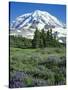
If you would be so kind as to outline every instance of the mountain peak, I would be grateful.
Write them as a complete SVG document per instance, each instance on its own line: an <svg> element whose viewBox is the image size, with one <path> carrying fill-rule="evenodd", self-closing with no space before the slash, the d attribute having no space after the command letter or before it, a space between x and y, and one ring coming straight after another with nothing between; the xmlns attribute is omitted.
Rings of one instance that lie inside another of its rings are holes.
<svg viewBox="0 0 68 90"><path fill-rule="evenodd" d="M49 15L49 13L45 11L38 10L34 10L36 11L33 11L33 14L40 16L45 14L48 15Z"/></svg>
<svg viewBox="0 0 68 90"><path fill-rule="evenodd" d="M63 27L64 25L55 17L49 13L45 11L37 10L33 11L34 12L24 14L16 18L16 20L11 24L10 28L13 29L15 28L15 30L20 29L28 28L28 30L31 26L34 30L36 27L42 29L43 28L47 29L50 28L59 27Z"/></svg>
<svg viewBox="0 0 68 90"><path fill-rule="evenodd" d="M36 10L32 12L37 13L42 13L47 11Z"/></svg>
<svg viewBox="0 0 68 90"><path fill-rule="evenodd" d="M64 38L66 34L67 33L63 31L65 31L63 27L64 27L64 24L56 18L56 17L45 11L37 10L33 11L34 12L24 14L16 18L16 20L11 23L10 30L10 35L20 35L24 37L31 38L33 38L34 33L37 27L40 32L43 28L45 31L46 31L50 29L51 27L54 34L57 30L58 33L58 37L61 39L58 40L62 39L60 37L63 37Z"/></svg>
<svg viewBox="0 0 68 90"><path fill-rule="evenodd" d="M33 12L40 12L42 11L38 9Z"/></svg>
<svg viewBox="0 0 68 90"><path fill-rule="evenodd" d="M38 9L32 12L41 13L49 13L47 11L43 11Z"/></svg>

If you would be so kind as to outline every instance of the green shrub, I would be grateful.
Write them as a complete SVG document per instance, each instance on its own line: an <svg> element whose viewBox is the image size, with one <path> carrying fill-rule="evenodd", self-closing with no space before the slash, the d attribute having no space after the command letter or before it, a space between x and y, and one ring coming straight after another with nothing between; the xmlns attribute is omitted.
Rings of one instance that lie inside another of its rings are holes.
<svg viewBox="0 0 68 90"><path fill-rule="evenodd" d="M25 80L24 81L27 87L33 86L33 82L31 77L27 77L23 79Z"/></svg>

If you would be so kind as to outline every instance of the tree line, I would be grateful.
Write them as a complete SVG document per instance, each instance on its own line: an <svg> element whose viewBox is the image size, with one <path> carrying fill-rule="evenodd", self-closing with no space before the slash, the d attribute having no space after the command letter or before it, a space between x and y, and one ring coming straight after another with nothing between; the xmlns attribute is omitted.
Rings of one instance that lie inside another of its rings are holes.
<svg viewBox="0 0 68 90"><path fill-rule="evenodd" d="M11 47L24 48L39 48L52 47L60 47L60 43L59 42L56 38L57 38L57 36L52 34L52 29L49 29L46 33L43 28L41 31L41 32L36 28L35 32L34 33L34 38L32 39L28 39L24 37L20 36L10 36L10 45Z"/></svg>
<svg viewBox="0 0 68 90"><path fill-rule="evenodd" d="M51 47L59 47L60 45L59 41L57 40L57 36L52 34L52 29L51 29L46 32L45 32L43 28L40 33L38 29L37 28L34 34L34 37L32 41L32 45L34 48L38 48Z"/></svg>

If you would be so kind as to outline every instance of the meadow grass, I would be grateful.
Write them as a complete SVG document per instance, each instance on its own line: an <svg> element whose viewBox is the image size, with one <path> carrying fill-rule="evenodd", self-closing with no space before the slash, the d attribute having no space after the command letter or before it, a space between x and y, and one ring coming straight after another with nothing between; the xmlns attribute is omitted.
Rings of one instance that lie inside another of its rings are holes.
<svg viewBox="0 0 68 90"><path fill-rule="evenodd" d="M11 46L10 51L10 72L12 77L14 73L19 72L23 72L27 74L27 78L26 76L21 78L23 83L25 84L21 86L24 87L24 85L27 86L36 86L43 85L41 86L46 85L59 85L66 84L66 71L65 73L66 69L66 57L65 59L66 52L65 47L59 48L55 47L57 48L47 48L49 47L45 48L32 49L28 49L12 48Z"/></svg>

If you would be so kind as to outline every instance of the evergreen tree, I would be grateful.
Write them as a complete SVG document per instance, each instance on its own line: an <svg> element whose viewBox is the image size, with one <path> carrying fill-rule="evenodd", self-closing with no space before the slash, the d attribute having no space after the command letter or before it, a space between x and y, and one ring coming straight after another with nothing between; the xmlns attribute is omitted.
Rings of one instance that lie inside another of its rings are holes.
<svg viewBox="0 0 68 90"><path fill-rule="evenodd" d="M40 48L43 48L44 46L44 45L42 37L42 33L40 31Z"/></svg>
<svg viewBox="0 0 68 90"><path fill-rule="evenodd" d="M52 29L51 29L47 31L46 39L46 43L47 45L45 46L51 47L55 46L56 38L53 37L52 33Z"/></svg>
<svg viewBox="0 0 68 90"><path fill-rule="evenodd" d="M41 34L41 38L43 45L43 47L46 47L46 34L44 30L45 29L42 29Z"/></svg>
<svg viewBox="0 0 68 90"><path fill-rule="evenodd" d="M34 34L34 39L32 40L32 44L34 48L39 48L40 46L40 33L36 27L36 30Z"/></svg>
<svg viewBox="0 0 68 90"><path fill-rule="evenodd" d="M58 40L57 37L57 31L56 34L52 35L52 29L48 30L45 34L45 32L43 28L40 33L39 31L36 27L36 31L35 31L33 40L25 38L21 36L10 36L10 45L11 47L22 48L38 48L51 47L60 47L61 45Z"/></svg>
<svg viewBox="0 0 68 90"><path fill-rule="evenodd" d="M50 46L50 36L49 32L50 34L49 29L46 34L46 45L47 47Z"/></svg>
<svg viewBox="0 0 68 90"><path fill-rule="evenodd" d="M53 44L53 40L52 29L50 29L49 32L49 41L51 43L49 43L51 47Z"/></svg>
<svg viewBox="0 0 68 90"><path fill-rule="evenodd" d="M48 30L51 32L49 32L50 40L52 40L53 39L52 30L53 29Z"/></svg>

